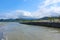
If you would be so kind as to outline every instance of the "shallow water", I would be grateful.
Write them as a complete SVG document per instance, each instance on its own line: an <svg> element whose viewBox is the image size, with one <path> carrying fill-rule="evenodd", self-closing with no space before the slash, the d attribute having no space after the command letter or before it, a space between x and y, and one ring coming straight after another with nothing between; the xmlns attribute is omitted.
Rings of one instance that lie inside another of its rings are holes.
<svg viewBox="0 0 60 40"><path fill-rule="evenodd" d="M50 27L43 27L43 26L32 26L32 25L24 25L24 24L20 24L18 22L0 22L0 32L1 32L1 34L3 33L3 35L2 35L4 39L6 39L6 40L60 40L60 28L50 28ZM1 35L0 36L1 36Z"/></svg>

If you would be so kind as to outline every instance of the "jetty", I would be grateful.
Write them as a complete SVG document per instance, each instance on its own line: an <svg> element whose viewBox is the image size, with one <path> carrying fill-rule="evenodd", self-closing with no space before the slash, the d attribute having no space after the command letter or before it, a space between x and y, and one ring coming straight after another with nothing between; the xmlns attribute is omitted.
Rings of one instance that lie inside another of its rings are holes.
<svg viewBox="0 0 60 40"><path fill-rule="evenodd" d="M56 28L60 28L60 23L52 22L23 22L22 24L32 25L41 26L52 27Z"/></svg>

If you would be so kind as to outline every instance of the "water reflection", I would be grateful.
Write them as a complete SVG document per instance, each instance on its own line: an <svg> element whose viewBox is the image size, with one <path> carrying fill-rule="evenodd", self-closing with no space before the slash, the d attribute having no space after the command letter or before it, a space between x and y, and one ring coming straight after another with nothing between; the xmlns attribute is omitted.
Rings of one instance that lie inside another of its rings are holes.
<svg viewBox="0 0 60 40"><path fill-rule="evenodd" d="M26 25L17 23L18 22L0 22L0 26L2 26L1 31L2 31L0 35L1 35L2 38L4 36L6 40L60 40L60 29L58 28L45 27L39 26Z"/></svg>

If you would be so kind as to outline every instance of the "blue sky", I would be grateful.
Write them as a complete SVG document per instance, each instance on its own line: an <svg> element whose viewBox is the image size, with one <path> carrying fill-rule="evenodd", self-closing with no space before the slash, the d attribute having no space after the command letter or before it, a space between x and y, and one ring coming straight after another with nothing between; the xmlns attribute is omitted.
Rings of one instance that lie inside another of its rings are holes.
<svg viewBox="0 0 60 40"><path fill-rule="evenodd" d="M35 18L33 17L38 18L39 18L47 16L56 16L56 14L57 12L57 15L60 14L60 0L0 0L0 18L18 18L20 16L25 16ZM54 14L55 12L55 15L52 14Z"/></svg>
<svg viewBox="0 0 60 40"><path fill-rule="evenodd" d="M0 11L1 9L0 13L2 10L4 12L10 10L8 11L13 10L22 10L31 11L35 11L36 10L38 5L39 5L40 1L39 0L35 1L37 0L32 1L34 0L0 0Z"/></svg>

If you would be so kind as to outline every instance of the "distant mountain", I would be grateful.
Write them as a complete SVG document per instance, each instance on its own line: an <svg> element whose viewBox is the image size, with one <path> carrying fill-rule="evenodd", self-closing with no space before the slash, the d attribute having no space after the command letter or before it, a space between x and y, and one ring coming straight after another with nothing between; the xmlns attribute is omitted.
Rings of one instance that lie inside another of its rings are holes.
<svg viewBox="0 0 60 40"><path fill-rule="evenodd" d="M44 18L40 18L37 20L48 20L49 17L42 17Z"/></svg>
<svg viewBox="0 0 60 40"><path fill-rule="evenodd" d="M50 18L60 18L60 14L54 13L49 17L45 17L41 18L36 18L25 16L19 16L18 18L12 19L14 18L4 19L0 19L0 21L13 21L24 20L48 20Z"/></svg>
<svg viewBox="0 0 60 40"><path fill-rule="evenodd" d="M33 20L38 18L36 18L26 16L22 16L22 17L17 18L20 19L29 20Z"/></svg>
<svg viewBox="0 0 60 40"><path fill-rule="evenodd" d="M32 18L28 17L29 18L21 18L19 19L28 20L36 20L36 18Z"/></svg>
<svg viewBox="0 0 60 40"><path fill-rule="evenodd" d="M60 16L53 16L51 17L45 17L37 19L39 20L48 20L50 18L56 18L60 19Z"/></svg>

